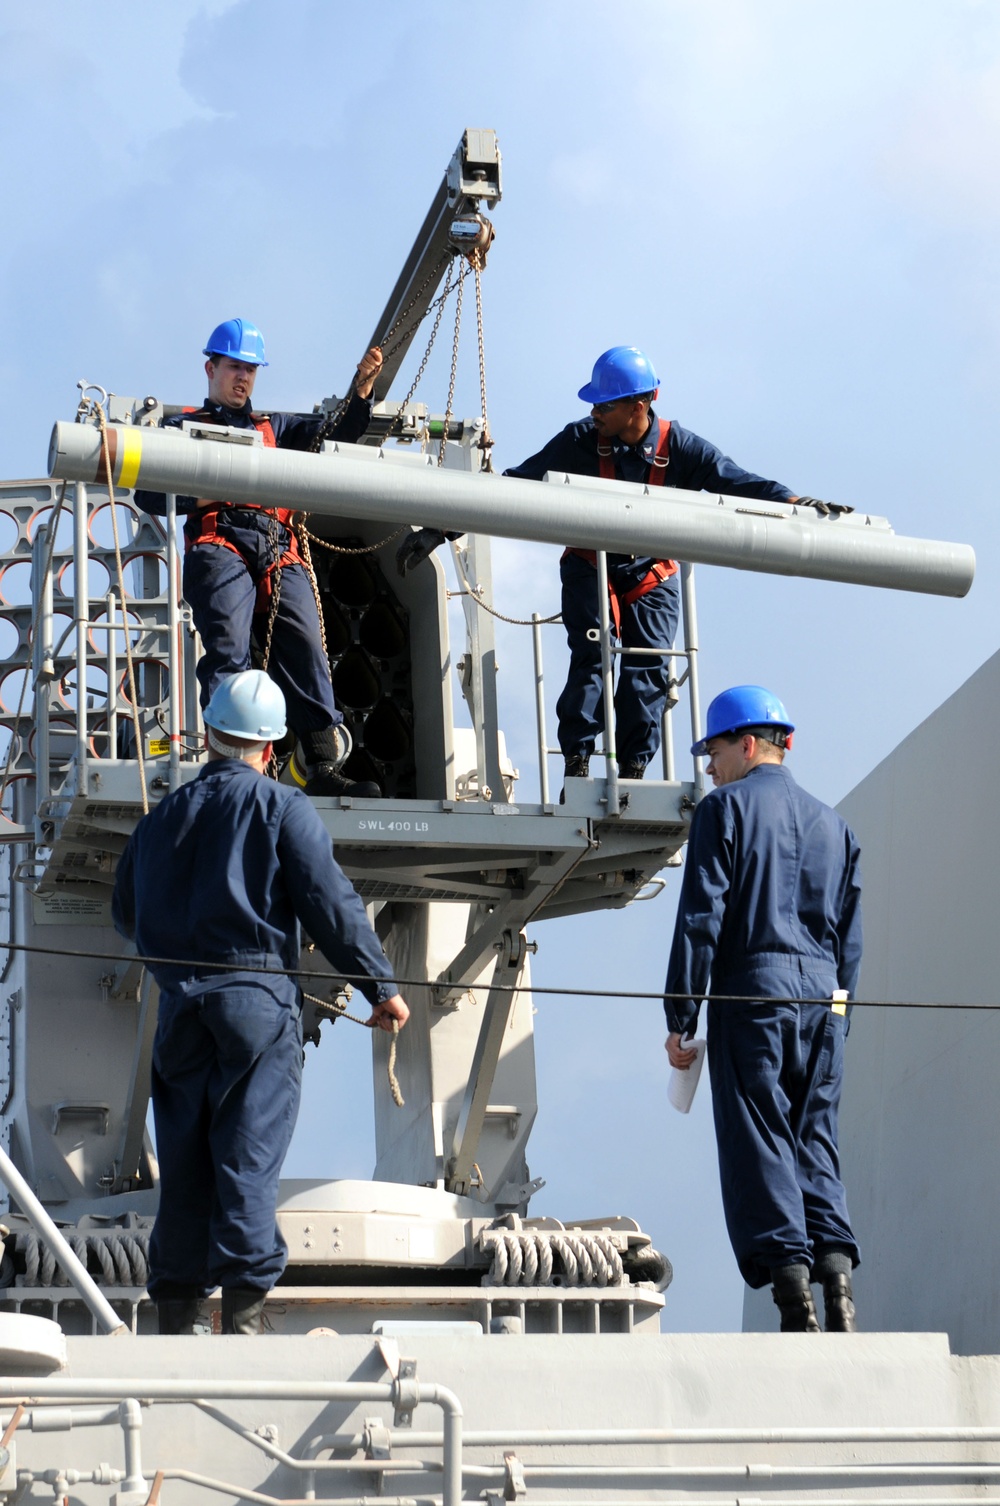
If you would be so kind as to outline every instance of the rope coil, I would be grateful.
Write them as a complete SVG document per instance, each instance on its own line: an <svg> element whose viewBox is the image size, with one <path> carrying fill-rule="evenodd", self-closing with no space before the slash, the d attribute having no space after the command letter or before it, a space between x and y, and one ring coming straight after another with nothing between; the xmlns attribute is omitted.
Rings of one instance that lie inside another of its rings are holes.
<svg viewBox="0 0 1000 1506"><path fill-rule="evenodd" d="M480 1234L480 1248L486 1253L492 1252L493 1263L486 1281L489 1285L534 1287L555 1285L604 1288L625 1285L626 1277L620 1254L607 1234L538 1230L487 1229Z"/></svg>

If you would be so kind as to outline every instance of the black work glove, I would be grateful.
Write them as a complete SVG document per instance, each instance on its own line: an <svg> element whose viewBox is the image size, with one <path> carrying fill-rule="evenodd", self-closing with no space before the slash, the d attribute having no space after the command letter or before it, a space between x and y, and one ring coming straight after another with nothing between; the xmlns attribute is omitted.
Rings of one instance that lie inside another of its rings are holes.
<svg viewBox="0 0 1000 1506"><path fill-rule="evenodd" d="M795 499L795 505L807 506L813 508L822 516L834 516L852 513L855 509L847 505L825 501L809 496L800 496Z"/></svg>
<svg viewBox="0 0 1000 1506"><path fill-rule="evenodd" d="M410 533L404 537L396 553L396 562L398 574L402 577L424 560L449 537L444 531L430 527L424 527Z"/></svg>

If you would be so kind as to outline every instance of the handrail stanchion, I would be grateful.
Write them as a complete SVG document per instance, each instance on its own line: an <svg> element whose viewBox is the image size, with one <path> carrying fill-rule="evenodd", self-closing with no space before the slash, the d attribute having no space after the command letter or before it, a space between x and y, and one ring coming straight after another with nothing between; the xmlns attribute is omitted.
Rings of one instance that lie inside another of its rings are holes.
<svg viewBox="0 0 1000 1506"><path fill-rule="evenodd" d="M683 562L680 567L685 645L688 657L688 686L692 736L692 744L701 737L701 719L698 668L698 632L694 577L694 565ZM696 799L701 799L706 792L704 767L701 759L694 759L694 780Z"/></svg>
<svg viewBox="0 0 1000 1506"><path fill-rule="evenodd" d="M606 771L607 810L609 815L620 815L618 772L614 720L613 659L610 637L610 618L607 561L606 553L598 550L596 556L603 690L604 732Z"/></svg>
<svg viewBox="0 0 1000 1506"><path fill-rule="evenodd" d="M107 594L107 618L108 622L107 665L108 690L107 695L107 758L112 759L117 756L118 742L118 713L117 709L118 661L116 640L117 622L117 598L113 587ZM123 605L123 622L127 632L127 619Z"/></svg>
<svg viewBox="0 0 1000 1506"><path fill-rule="evenodd" d="M550 800L547 762L547 738L544 699L544 678L542 656L542 645L540 628L541 618L537 612L532 612L532 629L535 683L536 713L536 724L538 745L540 796L542 805L548 805Z"/></svg>
<svg viewBox="0 0 1000 1506"><path fill-rule="evenodd" d="M180 783L181 716L180 623L177 571L176 494L168 493L166 497L166 560L168 576L168 664L169 707L168 714L169 758L168 784L171 791L177 789Z"/></svg>
<svg viewBox="0 0 1000 1506"><path fill-rule="evenodd" d="M31 657L31 669L34 709L34 757L36 773L36 810L51 794L50 724L51 686L53 671L53 591L51 570L46 570L50 529L52 521L38 529L32 545L32 596L35 607L36 624ZM35 823L37 840L42 841L41 824L36 814Z"/></svg>
<svg viewBox="0 0 1000 1506"><path fill-rule="evenodd" d="M676 658L672 655L668 655L666 665L669 686L662 716L662 724L661 741L664 779L672 783L676 777L676 762L674 750L672 711L677 702L676 677Z"/></svg>
<svg viewBox="0 0 1000 1506"><path fill-rule="evenodd" d="M76 622L77 718L77 786L79 793L87 794L87 776L86 772L88 749L87 706L87 670L89 615L89 550L86 484L78 482L75 487L74 510L74 613Z"/></svg>

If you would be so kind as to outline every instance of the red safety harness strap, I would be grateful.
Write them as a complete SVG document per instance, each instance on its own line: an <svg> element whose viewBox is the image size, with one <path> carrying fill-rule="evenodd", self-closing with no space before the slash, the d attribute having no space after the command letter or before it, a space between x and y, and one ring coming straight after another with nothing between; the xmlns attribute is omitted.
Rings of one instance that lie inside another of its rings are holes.
<svg viewBox="0 0 1000 1506"><path fill-rule="evenodd" d="M608 581L610 601L616 636L620 637L622 605L630 605L677 573L679 568L676 560L654 561L650 570L639 583L623 595L619 595L610 576ZM664 485L671 421L660 421L656 452L650 463L647 485ZM598 446L599 475L606 480L617 480L613 451L609 447L605 450ZM596 551L568 546L563 554L572 554L582 558L596 568Z"/></svg>
<svg viewBox="0 0 1000 1506"><path fill-rule="evenodd" d="M223 503L213 502L209 507L199 508L188 522L197 524L197 534L185 528L185 552L195 545L210 544L226 548L244 559L240 549L219 531L219 514L229 507L261 511L273 517L288 529L289 545L268 567L258 583L255 611L267 611L272 591L274 572L287 565L304 563L298 538L292 526L294 510L286 508L267 508L255 503ZM268 418L252 413L251 418L255 429L261 433L264 448L276 448L276 440L272 426ZM207 422L213 423L218 421L202 409L189 408L185 412L203 414Z"/></svg>

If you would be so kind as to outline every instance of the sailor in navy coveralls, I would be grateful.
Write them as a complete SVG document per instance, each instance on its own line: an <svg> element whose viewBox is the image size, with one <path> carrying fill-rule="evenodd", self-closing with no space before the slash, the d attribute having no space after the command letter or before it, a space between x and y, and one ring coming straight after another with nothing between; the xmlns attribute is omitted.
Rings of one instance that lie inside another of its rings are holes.
<svg viewBox="0 0 1000 1506"><path fill-rule="evenodd" d="M716 785L694 811L665 990L669 1061L683 1071L695 1057L682 1038L694 1036L701 1000L708 997L708 1050L724 1209L731 1242L743 1277L753 1289L772 1283L783 1331L819 1331L809 1280L823 1284L827 1331L854 1331L851 1271L860 1259L840 1176L837 1130L846 1025L845 1004L832 999L837 990L852 996L856 988L862 948L858 843L835 811L802 790L782 763L794 729L780 700L759 686L739 686L718 696L709 707L706 737L691 750L709 756L708 772ZM747 995L753 1002L726 1000Z"/></svg>
<svg viewBox="0 0 1000 1506"><path fill-rule="evenodd" d="M345 746L336 733L345 720L335 701L314 592L290 509L177 496L177 513L186 514L183 590L204 650L197 666L203 708L224 678L250 667L254 645L261 651L270 637L267 670L285 694L289 722L302 748L309 795L375 797L382 793L375 781L351 781L339 769ZM165 418L163 427L180 427L188 420L260 432L264 446L309 451L327 416L253 411L251 399L258 370L266 365L263 336L248 320L230 319L215 327L205 348L208 395L203 406ZM366 431L371 417L373 384L382 364L381 351L373 347L359 362L354 388L332 436L344 442L356 442ZM137 488L135 503L150 514L166 515L165 494Z"/></svg>
<svg viewBox="0 0 1000 1506"><path fill-rule="evenodd" d="M152 1066L152 1095L160 1176L160 1203L150 1246L149 1294L157 1306L161 1333L198 1332L202 1299L221 1285L223 1332L256 1333L267 1293L284 1271L288 1251L275 1220L279 1176L298 1113L302 1067L302 997L294 972L299 966L300 922L333 968L351 977L374 1008L368 1023L390 1030L409 1015L358 894L334 859L331 840L307 795L262 776L273 742L285 734L285 707L280 689L260 670L247 670L220 683L205 711L209 760L194 779L178 788L139 822L118 865L112 912L117 930L135 941L161 989Z"/></svg>

